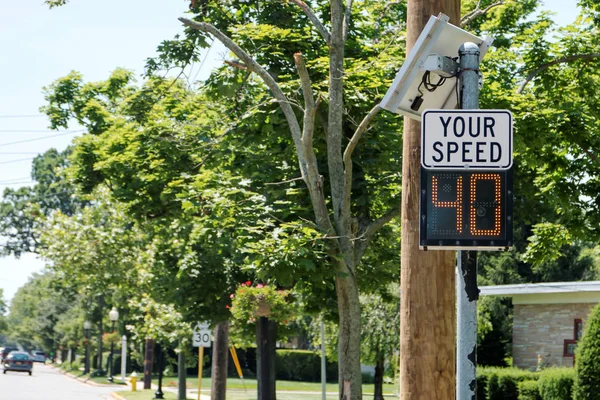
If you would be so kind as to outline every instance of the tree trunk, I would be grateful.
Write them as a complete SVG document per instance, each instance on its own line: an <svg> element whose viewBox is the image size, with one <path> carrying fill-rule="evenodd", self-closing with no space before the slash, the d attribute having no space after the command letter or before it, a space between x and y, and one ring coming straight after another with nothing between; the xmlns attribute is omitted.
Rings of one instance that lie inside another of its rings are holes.
<svg viewBox="0 0 600 400"><path fill-rule="evenodd" d="M358 290L354 272L350 272L343 263L343 267L346 272L339 272L336 281L336 288L338 301L339 323L338 343L339 383L340 400L362 400L362 381L360 366L360 344L361 322L361 313Z"/></svg>
<svg viewBox="0 0 600 400"><path fill-rule="evenodd" d="M400 369L400 394L402 400L447 400L455 398L455 251L422 251L418 250L419 238L420 126L418 121L406 118L404 127L402 184L401 298ZM407 55L431 15L437 15L442 12L449 16L452 23L458 24L460 16L460 0L412 0L408 2L407 23Z"/></svg>
<svg viewBox="0 0 600 400"><path fill-rule="evenodd" d="M154 339L146 339L145 353L144 364L144 389L151 389L152 375L153 366L154 362L154 346L155 344Z"/></svg>
<svg viewBox="0 0 600 400"><path fill-rule="evenodd" d="M257 323L257 380L258 386L257 390L258 396L258 400L276 400L275 360L276 343L277 335L277 324L266 317L260 317Z"/></svg>
<svg viewBox="0 0 600 400"><path fill-rule="evenodd" d="M226 385L228 366L228 346L229 324L228 320L217 324L215 329L213 347L212 373L211 400L225 400L226 396Z"/></svg>
<svg viewBox="0 0 600 400"><path fill-rule="evenodd" d="M178 389L177 400L187 400L186 391L187 391L186 384L186 368L185 353L183 349L183 345L180 341L180 351L178 355Z"/></svg>
<svg viewBox="0 0 600 400"><path fill-rule="evenodd" d="M383 382L385 365L384 364L384 356L383 352L379 351L378 350L375 368L374 383L374 400L384 400L383 393Z"/></svg>

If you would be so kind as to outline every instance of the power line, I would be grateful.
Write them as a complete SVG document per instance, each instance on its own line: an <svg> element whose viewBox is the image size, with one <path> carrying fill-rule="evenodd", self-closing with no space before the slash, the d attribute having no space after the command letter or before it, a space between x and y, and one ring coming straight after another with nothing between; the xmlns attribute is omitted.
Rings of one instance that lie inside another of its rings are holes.
<svg viewBox="0 0 600 400"><path fill-rule="evenodd" d="M33 118L46 117L46 115L44 114L23 114L21 115L0 115L0 118Z"/></svg>
<svg viewBox="0 0 600 400"><path fill-rule="evenodd" d="M13 160L5 161L0 162L0 164L9 164L19 162L31 160L35 159L32 157L28 158L25 158Z"/></svg>
<svg viewBox="0 0 600 400"><path fill-rule="evenodd" d="M0 183L0 186L10 186L17 185L32 184L37 182L33 181L30 180L28 181L15 182L9 183Z"/></svg>
<svg viewBox="0 0 600 400"><path fill-rule="evenodd" d="M15 178L11 179L8 179L0 181L0 183L14 182L15 181L31 180L31 178L30 176L26 176L24 177Z"/></svg>
<svg viewBox="0 0 600 400"><path fill-rule="evenodd" d="M56 132L56 130L48 129L0 129L0 132L5 133L43 133ZM82 130L72 130L68 131L61 131L66 133L69 132L78 132Z"/></svg>
<svg viewBox="0 0 600 400"><path fill-rule="evenodd" d="M0 155L35 155L40 154L40 152L0 152Z"/></svg>
<svg viewBox="0 0 600 400"><path fill-rule="evenodd" d="M47 139L61 136L70 135L76 133L80 133L86 131L84 130L80 130L78 131L71 131L57 134L53 135L49 135L36 138L29 139L18 141L4 143L0 143L0 147L29 142Z"/></svg>

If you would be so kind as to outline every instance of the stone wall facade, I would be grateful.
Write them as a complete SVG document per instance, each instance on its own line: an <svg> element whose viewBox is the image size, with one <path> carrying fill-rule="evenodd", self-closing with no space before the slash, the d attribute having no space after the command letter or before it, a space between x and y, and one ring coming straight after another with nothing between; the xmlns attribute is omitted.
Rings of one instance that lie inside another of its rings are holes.
<svg viewBox="0 0 600 400"><path fill-rule="evenodd" d="M514 366L527 369L535 369L538 364L538 355L542 355L542 362L547 366L573 366L573 357L564 357L564 339L574 339L574 319L583 319L584 326L591 309L597 304L593 303L564 303L562 304L515 304L513 322L513 345L512 350Z"/></svg>

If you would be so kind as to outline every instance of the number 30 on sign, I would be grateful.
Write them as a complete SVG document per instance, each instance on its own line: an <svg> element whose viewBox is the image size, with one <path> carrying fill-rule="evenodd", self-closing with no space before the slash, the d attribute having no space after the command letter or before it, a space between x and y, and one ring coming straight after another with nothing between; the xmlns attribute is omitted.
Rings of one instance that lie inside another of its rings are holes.
<svg viewBox="0 0 600 400"><path fill-rule="evenodd" d="M497 171L481 170L446 170L421 168L420 225L420 248L425 250L430 249L460 249L497 250L512 247L512 213L513 209L512 170Z"/></svg>

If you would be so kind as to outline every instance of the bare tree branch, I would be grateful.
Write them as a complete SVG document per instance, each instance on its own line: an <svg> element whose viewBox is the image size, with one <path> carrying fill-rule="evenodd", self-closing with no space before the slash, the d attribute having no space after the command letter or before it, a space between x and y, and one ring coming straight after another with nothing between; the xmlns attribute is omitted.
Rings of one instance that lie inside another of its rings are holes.
<svg viewBox="0 0 600 400"><path fill-rule="evenodd" d="M301 82L303 96L305 104L302 139L303 150L307 168L308 175L314 177L308 184L312 198L314 195L313 204L317 218L317 222L320 227L326 227L328 236L332 235L334 232L333 226L330 220L323 189L323 178L319 173L317 166L318 165L313 145L313 137L316 113L318 108L318 101L315 103L310 77L303 57L301 53L295 53L294 58Z"/></svg>
<svg viewBox="0 0 600 400"><path fill-rule="evenodd" d="M543 64L536 69L530 72L520 85L517 91L517 94L521 94L524 90L527 84L532 80L540 73L547 69L551 66L563 63L565 63L577 60L592 60L596 58L600 57L600 53L592 53L588 54L578 54L559 58L550 62Z"/></svg>
<svg viewBox="0 0 600 400"><path fill-rule="evenodd" d="M180 16L179 20L190 28L199 30L211 34L222 43L238 57L245 64L247 69L258 74L269 88L280 105L283 112L290 127L293 139L298 147L301 143L301 130L297 119L289 103L289 101L273 77L247 53L216 27L210 24L202 22L197 22Z"/></svg>
<svg viewBox="0 0 600 400"><path fill-rule="evenodd" d="M362 257L372 238L378 230L382 228L386 224L394 218L400 216L401 212L400 206L390 210L384 215L368 224L362 231L359 237L363 238L358 241L355 247L355 252L356 262L359 263Z"/></svg>
<svg viewBox="0 0 600 400"><path fill-rule="evenodd" d="M331 201L337 234L342 237L340 241L342 254L345 254L345 258L349 256L353 247L352 242L342 238L351 236L351 216L349 212L350 208L349 204L344 204L344 181L344 167L342 153L342 145L344 126L344 98L343 94L344 82L344 51L345 43L343 37L344 21L344 7L343 0L331 0L331 44L329 48L329 98L327 148L327 155L329 178L331 190ZM345 260L347 265L352 265L352 260Z"/></svg>
<svg viewBox="0 0 600 400"><path fill-rule="evenodd" d="M351 18L352 9L353 5L353 0L348 0L345 11L344 20L343 36L344 42L348 39L347 38L350 28Z"/></svg>
<svg viewBox="0 0 600 400"><path fill-rule="evenodd" d="M302 177L296 177L298 178L294 178L287 180L279 182L270 182L264 184L266 185L280 185L289 183L300 180L304 180L304 178Z"/></svg>
<svg viewBox="0 0 600 400"><path fill-rule="evenodd" d="M307 145L312 150L312 140L314 131L315 115L316 111L315 102L311 85L310 77L303 58L302 54L298 52L294 54L295 63L299 74L305 106L302 140L305 146L305 150L307 150Z"/></svg>
<svg viewBox="0 0 600 400"><path fill-rule="evenodd" d="M300 7L321 35L328 45L330 43L331 37L330 33L320 20L315 13L304 1L300 0L289 0L293 3Z"/></svg>
<svg viewBox="0 0 600 400"><path fill-rule="evenodd" d="M225 60L223 62L235 68L242 70L248 70L247 66L241 63L235 61Z"/></svg>
<svg viewBox="0 0 600 400"><path fill-rule="evenodd" d="M350 202L353 170L352 161L352 154L363 134L373 119L382 108L377 103L364 118L358 126L350 140L343 154L344 172L345 185L344 188L344 203L345 207L350 207Z"/></svg>
<svg viewBox="0 0 600 400"><path fill-rule="evenodd" d="M308 153L303 143L303 134L298 121L289 101L273 77L259 64L220 30L211 24L193 21L185 18L179 18L180 21L190 28L199 30L211 34L236 55L246 66L248 70L257 73L269 88L279 105L289 126L296 149L302 176L309 190L317 225L321 229L328 235L333 235L335 231L330 220L323 189L322 178L318 171L316 159L312 145Z"/></svg>
<svg viewBox="0 0 600 400"><path fill-rule="evenodd" d="M505 1L499 1L490 5L483 9L480 8L481 2L479 0L477 7L472 11L461 18L461 27L467 26L476 18L487 13L493 8L505 4Z"/></svg>

